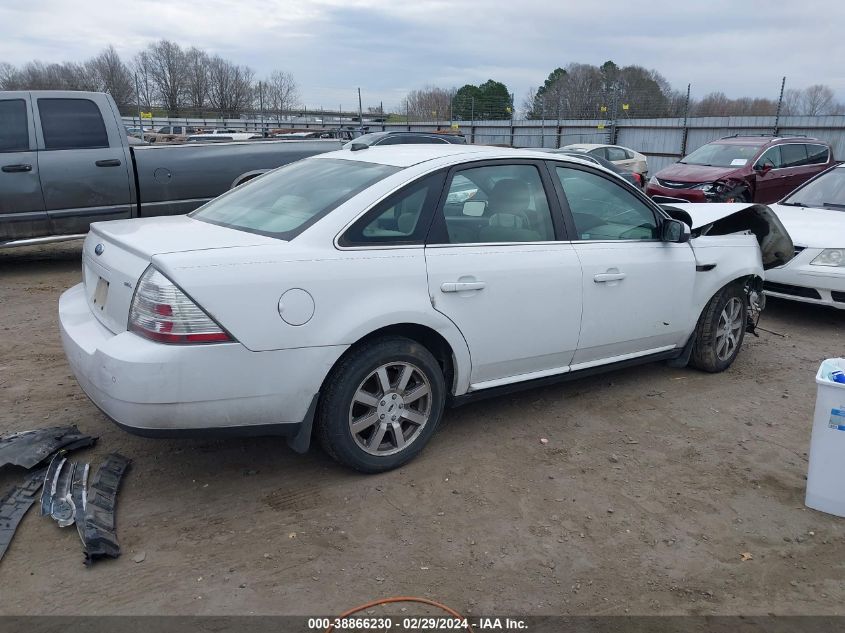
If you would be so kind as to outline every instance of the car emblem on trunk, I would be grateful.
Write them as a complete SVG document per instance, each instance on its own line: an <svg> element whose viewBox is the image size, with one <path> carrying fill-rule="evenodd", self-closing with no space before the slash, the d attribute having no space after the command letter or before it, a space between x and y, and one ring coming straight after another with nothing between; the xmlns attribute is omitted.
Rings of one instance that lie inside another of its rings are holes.
<svg viewBox="0 0 845 633"><path fill-rule="evenodd" d="M98 243L95 247L94 251L97 256L99 256L103 253L104 249L104 247L102 243Z"/></svg>

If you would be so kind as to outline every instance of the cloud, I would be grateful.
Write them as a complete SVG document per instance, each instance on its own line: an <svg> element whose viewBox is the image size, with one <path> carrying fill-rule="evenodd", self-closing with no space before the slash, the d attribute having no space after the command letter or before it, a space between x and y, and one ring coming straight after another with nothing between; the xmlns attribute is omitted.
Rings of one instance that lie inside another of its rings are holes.
<svg viewBox="0 0 845 633"><path fill-rule="evenodd" d="M85 59L112 43L127 60L149 42L162 38L173 39L186 46L197 46L249 65L262 76L277 68L291 71L300 83L303 99L310 107L352 106L360 85L367 105L382 102L389 108L397 105L408 90L426 85L457 86L493 78L504 82L520 99L530 87L540 85L551 70L571 62L600 64L610 58L620 65L637 64L660 71L678 90L691 83L694 97L718 90L733 96L776 96L784 74L791 88L826 82L845 100L845 72L832 62L845 54L839 26L845 22L845 4L834 0L806 0L800 3L718 0L701 3L680 3L670 0L633 4L628 0L606 0L602 2L519 0L418 0L414 3L385 0L208 0L199 4L182 0L90 0L73 4L62 0L32 0L26 4L0 4L0 24L11 25L0 42L0 60L20 64L30 60L65 61Z"/></svg>

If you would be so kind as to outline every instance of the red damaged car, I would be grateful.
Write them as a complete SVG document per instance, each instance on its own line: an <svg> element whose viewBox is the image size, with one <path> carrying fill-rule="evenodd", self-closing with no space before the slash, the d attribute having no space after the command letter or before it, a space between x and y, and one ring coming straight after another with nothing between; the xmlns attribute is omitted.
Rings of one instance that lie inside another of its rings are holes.
<svg viewBox="0 0 845 633"><path fill-rule="evenodd" d="M769 203L777 201L806 181L835 164L831 146L818 139L803 137L744 136L734 135L711 142L699 148L678 162L657 172L648 182L646 192L649 196L681 199L692 202L748 202Z"/></svg>

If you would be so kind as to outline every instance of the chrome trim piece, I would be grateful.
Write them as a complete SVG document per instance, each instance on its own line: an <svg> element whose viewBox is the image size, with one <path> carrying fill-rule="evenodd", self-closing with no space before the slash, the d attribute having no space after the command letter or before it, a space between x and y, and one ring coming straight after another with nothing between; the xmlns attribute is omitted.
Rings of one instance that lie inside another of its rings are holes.
<svg viewBox="0 0 845 633"><path fill-rule="evenodd" d="M50 236L34 238L30 238L19 240L14 240L0 243L0 248L36 245L41 244L46 244L73 240L84 239L87 234L76 234L72 235Z"/></svg>

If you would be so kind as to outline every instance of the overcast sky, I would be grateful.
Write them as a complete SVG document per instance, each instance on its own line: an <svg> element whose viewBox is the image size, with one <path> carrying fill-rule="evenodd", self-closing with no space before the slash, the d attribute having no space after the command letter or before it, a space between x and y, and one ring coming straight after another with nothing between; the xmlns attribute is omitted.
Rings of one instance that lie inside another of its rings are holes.
<svg viewBox="0 0 845 633"><path fill-rule="evenodd" d="M541 84L553 68L572 62L599 64L610 58L621 66L635 64L659 70L678 90L691 83L694 98L719 89L731 97L754 96L777 97L781 76L787 75L787 86L800 88L815 83L828 84L845 101L845 38L845 3L841 0L711 0L702 2L607 0L475 0L131 0L29 0L25 2L0 1L0 60L20 64L35 59L47 62L80 61L112 43L127 60L149 42L165 37L186 46L194 45L255 68L259 76L278 68L292 72L300 85L302 101L309 107L350 107L356 102L355 88L362 87L365 107L383 101L386 108L396 106L409 90L429 85L449 87L495 79L504 82L521 103L529 88Z"/></svg>

